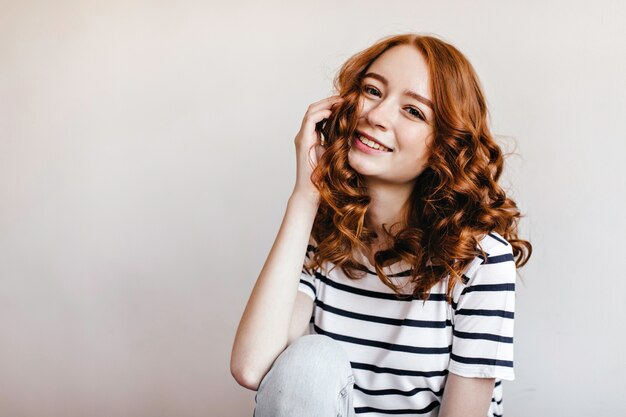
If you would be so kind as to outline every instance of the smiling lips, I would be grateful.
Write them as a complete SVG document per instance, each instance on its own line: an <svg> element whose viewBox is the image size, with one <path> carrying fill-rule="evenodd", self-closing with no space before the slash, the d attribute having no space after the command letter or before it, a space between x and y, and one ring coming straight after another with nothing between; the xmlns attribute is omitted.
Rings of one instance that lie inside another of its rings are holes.
<svg viewBox="0 0 626 417"><path fill-rule="evenodd" d="M356 138L362 143L370 148L378 150L387 152L391 152L392 150L376 141L370 136L357 131L356 134Z"/></svg>

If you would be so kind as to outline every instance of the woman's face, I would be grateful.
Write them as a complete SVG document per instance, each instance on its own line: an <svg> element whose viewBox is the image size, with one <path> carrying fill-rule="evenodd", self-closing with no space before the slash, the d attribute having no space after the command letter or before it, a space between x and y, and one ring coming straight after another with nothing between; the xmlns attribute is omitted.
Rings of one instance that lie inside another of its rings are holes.
<svg viewBox="0 0 626 417"><path fill-rule="evenodd" d="M386 51L370 65L362 81L356 135L351 141L351 146L348 156L349 165L369 181L399 184L411 182L425 169L429 154L428 147L433 139L433 113L432 109L429 74L427 64L421 53L412 45L398 45ZM374 149L361 142L358 137L367 137L384 146L384 149Z"/></svg>

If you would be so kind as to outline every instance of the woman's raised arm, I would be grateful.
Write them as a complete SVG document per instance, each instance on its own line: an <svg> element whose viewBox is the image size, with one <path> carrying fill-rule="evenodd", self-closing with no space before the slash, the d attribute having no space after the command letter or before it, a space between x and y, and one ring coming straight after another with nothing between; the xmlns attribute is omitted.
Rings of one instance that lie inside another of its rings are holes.
<svg viewBox="0 0 626 417"><path fill-rule="evenodd" d="M299 132L295 139L297 162L297 178L293 193L289 200L284 217L276 238L265 263L258 277L239 324L232 350L230 366L232 374L239 384L250 389L257 389L258 385L280 353L287 347L299 280L313 224L319 205L319 193L311 181L310 177L319 157L323 152L315 126L319 122L329 117L333 105L339 101L338 97L334 96L313 104L308 109Z"/></svg>

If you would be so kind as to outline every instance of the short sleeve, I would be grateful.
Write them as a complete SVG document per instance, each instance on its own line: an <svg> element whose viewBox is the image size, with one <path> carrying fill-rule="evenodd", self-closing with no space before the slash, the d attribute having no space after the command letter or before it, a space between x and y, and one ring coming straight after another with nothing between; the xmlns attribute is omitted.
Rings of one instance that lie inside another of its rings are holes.
<svg viewBox="0 0 626 417"><path fill-rule="evenodd" d="M513 353L514 314L515 306L515 287L516 269L511 246L508 242L503 241L498 246L491 248L486 258L478 257L470 266L464 275L462 284L457 285L453 294L453 339L449 367L449 371L461 376L491 378L514 380Z"/></svg>
<svg viewBox="0 0 626 417"><path fill-rule="evenodd" d="M300 279L298 290L304 293L310 297L315 301L317 292L315 282L315 276L309 273L305 268L305 266L309 261L315 249L313 245L309 244L306 252Z"/></svg>

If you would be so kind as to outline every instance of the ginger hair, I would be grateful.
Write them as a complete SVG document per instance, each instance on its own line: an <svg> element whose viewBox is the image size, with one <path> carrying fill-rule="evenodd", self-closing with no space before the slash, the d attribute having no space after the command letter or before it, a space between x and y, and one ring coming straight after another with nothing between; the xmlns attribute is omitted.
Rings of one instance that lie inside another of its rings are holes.
<svg viewBox="0 0 626 417"><path fill-rule="evenodd" d="M345 100L319 130L325 136L326 148L310 178L320 192L320 205L313 226L311 235L317 246L306 268L311 272L327 261L342 269L350 279L362 278L367 269L355 259L355 250L363 250L379 236L366 223L366 214L370 200L364 178L348 165L348 154L357 123L363 78L369 66L384 52L397 45L413 45L424 57L429 68L434 117L433 122L434 134L426 168L417 178L411 195L403 209L404 219L388 228L383 225L383 229L393 243L391 247L374 254L375 271L381 281L400 296L404 295L383 271L384 267L402 260L411 266L412 297L428 299L431 287L449 275L447 294L448 302L453 288L475 256L487 256L478 243L489 232L497 232L511 244L516 266L520 268L527 262L532 252L531 243L518 237L518 222L522 216L515 203L498 184L503 168L503 153L489 130L487 104L478 78L468 59L453 46L433 36L414 34L404 34L385 38L348 59L343 65L334 80L334 87Z"/></svg>

